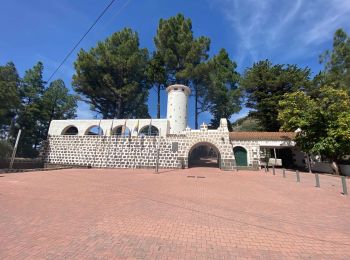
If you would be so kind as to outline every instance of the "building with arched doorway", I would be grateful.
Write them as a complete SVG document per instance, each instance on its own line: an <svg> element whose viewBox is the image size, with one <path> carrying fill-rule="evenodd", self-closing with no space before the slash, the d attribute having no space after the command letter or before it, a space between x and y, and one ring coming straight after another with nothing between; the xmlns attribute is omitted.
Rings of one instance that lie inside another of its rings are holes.
<svg viewBox="0 0 350 260"><path fill-rule="evenodd" d="M87 166L95 167L140 168L154 168L158 162L161 168L214 167L230 170L240 167L260 167L268 157L274 157L277 166L281 159L275 157L285 154L288 159L286 150L294 149L294 133L287 133L277 132L273 133L259 132L228 132L227 119L221 119L218 129L208 129L207 125L203 123L199 129L192 129L187 126L188 100L190 89L185 85L172 85L167 88L168 95L167 118L163 119L105 119L83 120L53 120L50 125L49 136L44 147L44 158L47 164Z"/></svg>
<svg viewBox="0 0 350 260"><path fill-rule="evenodd" d="M207 142L200 142L195 144L190 148L187 158L188 156L188 167L220 167L220 161L221 155L219 150L214 144Z"/></svg>

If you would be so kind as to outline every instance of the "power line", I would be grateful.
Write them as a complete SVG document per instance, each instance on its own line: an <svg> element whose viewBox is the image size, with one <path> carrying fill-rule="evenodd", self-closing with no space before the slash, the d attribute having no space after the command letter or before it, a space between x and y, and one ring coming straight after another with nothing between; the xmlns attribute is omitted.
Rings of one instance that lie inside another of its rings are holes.
<svg viewBox="0 0 350 260"><path fill-rule="evenodd" d="M111 1L104 9L93 23L90 27L84 34L80 39L69 52L62 61L56 69L50 76L46 83L47 84L50 82L53 77L66 61L79 45L93 28L97 23L103 16L107 11L113 4L116 0L111 0Z"/></svg>

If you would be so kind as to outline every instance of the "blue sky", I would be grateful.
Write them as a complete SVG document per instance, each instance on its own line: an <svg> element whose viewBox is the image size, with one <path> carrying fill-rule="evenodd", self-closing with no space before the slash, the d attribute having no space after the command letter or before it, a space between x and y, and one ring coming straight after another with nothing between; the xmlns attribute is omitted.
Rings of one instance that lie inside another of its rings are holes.
<svg viewBox="0 0 350 260"><path fill-rule="evenodd" d="M192 19L194 36L204 35L211 38L211 55L217 53L220 48L226 48L238 65L238 71L242 72L254 62L269 58L273 63L296 64L302 67L310 67L315 74L322 68L318 63L318 56L325 50L331 48L333 34L336 29L342 27L350 34L350 0L190 0L118 0L81 44L80 48L89 49L114 32L128 26L139 33L141 47L145 47L152 51L154 48L153 39L160 18L166 18L181 13ZM76 43L110 0L30 0L2 0L0 11L1 36L0 45L0 65L12 60L21 75L38 61L43 61L45 68L44 77L48 78L71 48ZM74 69L73 64L76 57L75 52L54 77L63 79L70 89ZM79 103L78 118L92 118L94 115L85 103ZM152 116L156 115L155 93L150 91L149 110ZM162 117L166 116L166 94L162 94ZM193 101L190 105L189 125L193 128ZM209 122L210 115L205 113L200 116L200 122ZM238 114L234 115L232 119L244 116L248 109L244 109Z"/></svg>

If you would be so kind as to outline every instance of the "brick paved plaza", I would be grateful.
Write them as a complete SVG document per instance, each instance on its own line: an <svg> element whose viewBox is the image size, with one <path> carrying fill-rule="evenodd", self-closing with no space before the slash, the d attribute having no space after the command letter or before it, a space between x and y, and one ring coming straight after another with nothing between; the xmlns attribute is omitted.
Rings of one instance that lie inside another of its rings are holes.
<svg viewBox="0 0 350 260"><path fill-rule="evenodd" d="M207 168L194 168L186 170L164 171L155 175L151 170L79 169L11 174L0 174L0 259L87 259L91 258L118 259L214 259L259 258L269 259L296 258L350 259L350 198L341 194L341 185L338 178L329 176L321 176L321 189L315 188L313 182L313 176L305 173L301 177L301 183L296 183L294 174L288 171L286 180L282 178L280 170L275 177L271 173L241 171L237 173Z"/></svg>

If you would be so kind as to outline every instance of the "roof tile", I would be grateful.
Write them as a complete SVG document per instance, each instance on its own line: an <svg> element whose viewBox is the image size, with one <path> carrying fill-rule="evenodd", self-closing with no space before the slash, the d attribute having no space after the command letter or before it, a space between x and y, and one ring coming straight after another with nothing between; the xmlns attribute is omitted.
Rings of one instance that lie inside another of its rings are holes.
<svg viewBox="0 0 350 260"><path fill-rule="evenodd" d="M295 132L230 132L229 134L230 140L270 140L274 141L287 140L292 140L295 138L296 134Z"/></svg>

